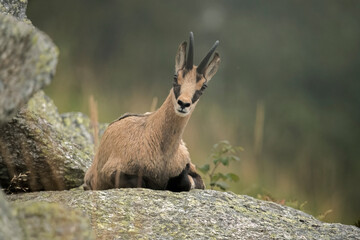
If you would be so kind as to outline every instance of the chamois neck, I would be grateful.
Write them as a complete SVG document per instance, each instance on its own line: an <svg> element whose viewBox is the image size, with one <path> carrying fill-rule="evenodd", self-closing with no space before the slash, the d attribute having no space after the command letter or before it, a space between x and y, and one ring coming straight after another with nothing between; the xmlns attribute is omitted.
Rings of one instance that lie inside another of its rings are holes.
<svg viewBox="0 0 360 240"><path fill-rule="evenodd" d="M151 127L158 130L157 137L161 145L161 148L165 155L170 154L176 152L173 150L177 149L181 141L184 130L191 115L191 113L184 117L182 117L176 114L173 102L174 95L172 89L164 102L159 109L149 116L149 122Z"/></svg>

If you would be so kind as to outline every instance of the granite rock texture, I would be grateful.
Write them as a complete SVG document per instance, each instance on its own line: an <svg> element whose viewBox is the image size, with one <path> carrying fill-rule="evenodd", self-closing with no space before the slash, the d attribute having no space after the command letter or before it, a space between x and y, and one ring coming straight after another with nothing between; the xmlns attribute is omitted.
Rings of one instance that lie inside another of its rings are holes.
<svg viewBox="0 0 360 240"><path fill-rule="evenodd" d="M25 13L27 1L4 0L0 0L0 126L9 121L17 112L37 91L50 83L54 75L57 62L58 50L49 37L39 30L34 27L26 17Z"/></svg>
<svg viewBox="0 0 360 240"><path fill-rule="evenodd" d="M91 229L90 222L82 212L76 209L72 209L61 204L44 202L27 202L29 203L14 204L13 208L21 230L22 230L24 237L23 239L45 240L54 239L65 240L69 239L84 240L90 240L95 239L94 234Z"/></svg>
<svg viewBox="0 0 360 240"><path fill-rule="evenodd" d="M40 202L28 202L10 205L6 200L1 191L0 192L0 240L42 240L57 239L65 240L69 239L84 240L90 240L95 239L88 218L79 210L70 208L58 203Z"/></svg>
<svg viewBox="0 0 360 240"><path fill-rule="evenodd" d="M79 209L89 218L93 229L99 239L265 239L360 239L360 229L354 226L324 223L303 212L271 202L263 201L246 196L238 195L228 192L221 192L210 190L194 190L189 192L177 193L166 191L158 191L137 188L139 189L117 189L102 191L71 191L31 193L8 196L9 200L15 205L36 202L60 202L68 207Z"/></svg>
<svg viewBox="0 0 360 240"><path fill-rule="evenodd" d="M23 21L27 21L26 10L28 1L26 0L0 0L0 12L2 13L9 14L15 17L19 20Z"/></svg>
<svg viewBox="0 0 360 240"><path fill-rule="evenodd" d="M19 240L23 239L24 236L22 231L20 227L18 219L16 218L16 214L14 209L10 208L10 204L6 201L2 191L0 191L0 239L3 240Z"/></svg>

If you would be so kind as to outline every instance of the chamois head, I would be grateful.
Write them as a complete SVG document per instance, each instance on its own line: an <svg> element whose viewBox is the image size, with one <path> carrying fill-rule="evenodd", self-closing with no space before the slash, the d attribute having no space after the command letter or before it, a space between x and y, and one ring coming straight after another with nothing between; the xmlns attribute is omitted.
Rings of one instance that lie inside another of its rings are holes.
<svg viewBox="0 0 360 240"><path fill-rule="evenodd" d="M175 60L175 72L173 89L174 97L173 101L176 114L180 116L185 116L192 112L198 100L207 86L207 84L217 71L219 66L220 60L219 54L215 53L213 58L208 65L208 62L211 56L214 52L220 41L216 41L215 43L198 66L193 65L193 52L194 40L193 33L190 31L190 41L188 53L186 57L186 52L187 42L183 42L178 49Z"/></svg>

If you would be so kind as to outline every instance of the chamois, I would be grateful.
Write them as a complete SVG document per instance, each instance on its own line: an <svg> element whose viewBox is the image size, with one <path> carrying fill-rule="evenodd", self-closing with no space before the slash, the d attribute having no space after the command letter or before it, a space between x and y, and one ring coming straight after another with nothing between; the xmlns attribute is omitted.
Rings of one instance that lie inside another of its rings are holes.
<svg viewBox="0 0 360 240"><path fill-rule="evenodd" d="M218 45L219 41L215 43L198 66L193 65L193 48L194 42L193 33L190 31L190 43L187 57L186 52L187 42L180 43L175 59L175 74L173 87L166 99L159 109L151 113L139 114L126 114L110 124L103 135L97 152L91 165L84 178L84 189L100 190L114 188L141 187L159 190L188 191L195 188L204 189L204 184L195 167L191 162L187 148L182 140L182 135L190 117L208 83L218 70L220 58L217 52L208 65L209 60Z"/></svg>

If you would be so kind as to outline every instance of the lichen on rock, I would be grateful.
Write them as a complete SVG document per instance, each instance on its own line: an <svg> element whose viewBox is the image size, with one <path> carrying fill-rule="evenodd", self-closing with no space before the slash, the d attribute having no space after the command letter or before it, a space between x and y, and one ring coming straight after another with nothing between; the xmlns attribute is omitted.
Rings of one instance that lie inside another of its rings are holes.
<svg viewBox="0 0 360 240"><path fill-rule="evenodd" d="M26 13L27 3L29 1L25 0L0 0L0 12L12 15L14 16L19 20L23 21L27 21Z"/></svg>
<svg viewBox="0 0 360 240"><path fill-rule="evenodd" d="M27 203L16 204L12 205L20 226L24 234L24 239L35 239L39 240L58 239L64 240L68 239L85 240L95 239L89 221L81 211L67 207L57 203L39 202L25 202Z"/></svg>
<svg viewBox="0 0 360 240"><path fill-rule="evenodd" d="M15 211L11 207L10 209L10 204L6 201L2 192L1 190L0 192L0 239L3 240L19 240L23 239L23 233L20 227L18 220L15 215Z"/></svg>
<svg viewBox="0 0 360 240"><path fill-rule="evenodd" d="M61 116L51 99L46 96L41 90L33 96L33 98L19 112L11 121L0 128L0 185L11 192L50 190L60 190L73 188L82 184L84 175L86 170L91 164L94 153L94 143L92 137L89 118L83 114L79 113L69 113Z"/></svg>
<svg viewBox="0 0 360 240"><path fill-rule="evenodd" d="M303 212L271 202L263 201L246 196L238 195L228 192L221 192L210 190L194 190L189 192L175 193L167 191L158 191L136 188L138 189L117 189L102 191L69 191L32 193L7 196L10 201L18 205L23 203L44 201L51 202L60 202L66 206L78 209L85 213L90 220L92 227L98 238L111 239L360 239L360 230L354 226L324 223Z"/></svg>

